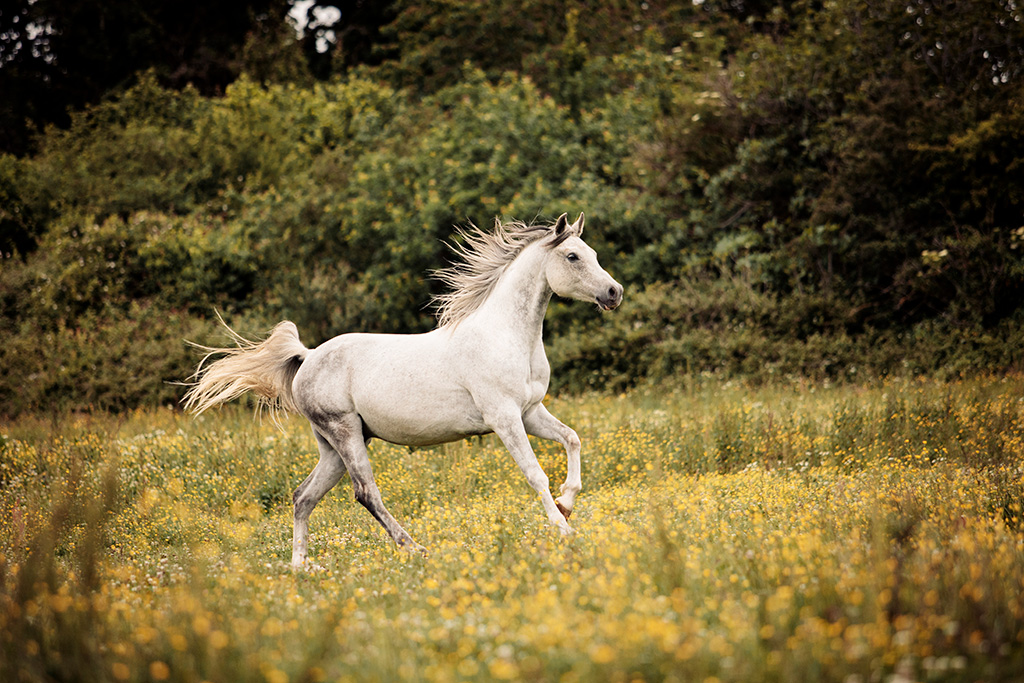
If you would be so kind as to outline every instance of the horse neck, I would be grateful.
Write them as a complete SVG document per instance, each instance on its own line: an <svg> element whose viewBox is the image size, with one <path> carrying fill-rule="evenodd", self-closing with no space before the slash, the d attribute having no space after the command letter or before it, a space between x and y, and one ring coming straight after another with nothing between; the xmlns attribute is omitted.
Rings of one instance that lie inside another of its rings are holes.
<svg viewBox="0 0 1024 683"><path fill-rule="evenodd" d="M534 244L529 246L508 266L495 285L493 290L477 313L485 318L488 325L509 330L513 334L531 343L541 338L543 323L548 304L553 293L548 285L544 269L547 251L540 245Z"/></svg>

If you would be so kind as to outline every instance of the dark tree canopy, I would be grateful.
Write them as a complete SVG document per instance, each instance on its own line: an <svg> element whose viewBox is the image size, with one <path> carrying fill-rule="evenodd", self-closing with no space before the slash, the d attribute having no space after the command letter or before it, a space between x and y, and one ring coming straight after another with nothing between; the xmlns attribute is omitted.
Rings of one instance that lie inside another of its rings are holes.
<svg viewBox="0 0 1024 683"><path fill-rule="evenodd" d="M305 30L302 40L302 46L311 72L318 78L327 78L335 69L346 69L359 65L378 65L385 57L385 51L381 48L383 42L382 29L395 19L392 0L327 0L314 2L305 10ZM332 14L321 11L330 8L338 10ZM331 43L323 44L329 35Z"/></svg>
<svg viewBox="0 0 1024 683"><path fill-rule="evenodd" d="M154 68L166 85L177 88L191 83L203 94L219 93L239 74L239 58L248 35L259 18L273 16L283 22L288 7L284 0L156 0L116 2L101 0L7 0L0 9L0 91L4 104L0 105L0 150L25 152L29 143L26 118L38 126L53 123L67 125L67 112L97 101L112 89L125 85L137 71Z"/></svg>

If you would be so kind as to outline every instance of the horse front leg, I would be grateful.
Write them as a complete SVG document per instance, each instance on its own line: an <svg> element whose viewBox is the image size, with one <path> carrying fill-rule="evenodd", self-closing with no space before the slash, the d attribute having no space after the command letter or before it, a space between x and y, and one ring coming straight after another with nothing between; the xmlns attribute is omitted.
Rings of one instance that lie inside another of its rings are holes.
<svg viewBox="0 0 1024 683"><path fill-rule="evenodd" d="M489 420L485 415L485 420L494 432L502 441L525 476L527 481L540 497L550 523L559 529L563 535L570 535L574 532L567 522L567 517L551 495L549 478L540 466L530 444L523 418L514 409L495 414Z"/></svg>
<svg viewBox="0 0 1024 683"><path fill-rule="evenodd" d="M573 510L575 498L581 489L581 440L575 431L550 414L544 405L539 404L524 416L523 423L528 434L561 443L566 448L567 462L567 471L565 483L560 487L560 496L553 501L567 520Z"/></svg>

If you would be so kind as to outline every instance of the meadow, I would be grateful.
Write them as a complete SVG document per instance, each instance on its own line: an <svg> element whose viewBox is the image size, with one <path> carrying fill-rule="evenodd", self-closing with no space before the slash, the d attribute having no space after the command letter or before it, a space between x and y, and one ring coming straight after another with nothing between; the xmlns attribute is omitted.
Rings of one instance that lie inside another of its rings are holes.
<svg viewBox="0 0 1024 683"><path fill-rule="evenodd" d="M704 378L678 388L550 400L551 409L583 438L583 489L570 522L578 533L567 540L548 527L539 502L500 443L492 436L416 452L375 442L369 451L386 504L429 554L400 553L342 480L311 517L311 570L290 571L291 492L317 462L312 435L301 419L256 423L245 406L230 406L195 420L169 408L125 414L22 418L0 425L0 681L477 681L928 681L1021 680L1024 671L1024 376L949 381L901 379L838 385L794 381L755 386ZM565 457L556 443L533 442L554 487L565 477Z"/></svg>

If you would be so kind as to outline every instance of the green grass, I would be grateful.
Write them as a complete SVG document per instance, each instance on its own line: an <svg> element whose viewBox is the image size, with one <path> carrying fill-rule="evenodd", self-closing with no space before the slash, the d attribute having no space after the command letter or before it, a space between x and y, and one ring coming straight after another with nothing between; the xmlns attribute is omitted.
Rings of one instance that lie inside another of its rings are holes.
<svg viewBox="0 0 1024 683"><path fill-rule="evenodd" d="M290 493L316 462L314 441L302 420L287 419L284 430L255 423L242 405L196 420L162 409L123 416L85 415L56 423L27 417L0 427L0 675L2 681L609 680L1014 680L1024 669L1024 412L1024 377L945 383L922 380L831 386L794 383L756 387L711 381L681 389L553 400L549 407L584 438L584 487L571 521L578 535L565 541L546 525L541 506L498 441L493 436L416 452L375 442L370 453L386 504L430 555L400 554L342 481L312 517L311 556L317 571L290 572ZM565 474L564 455L556 444L534 443L555 488Z"/></svg>

